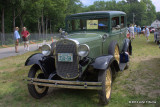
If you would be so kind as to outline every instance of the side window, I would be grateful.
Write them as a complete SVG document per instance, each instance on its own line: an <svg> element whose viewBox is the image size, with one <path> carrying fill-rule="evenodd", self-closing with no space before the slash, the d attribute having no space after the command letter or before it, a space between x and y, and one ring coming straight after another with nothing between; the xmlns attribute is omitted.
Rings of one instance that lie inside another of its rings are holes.
<svg viewBox="0 0 160 107"><path fill-rule="evenodd" d="M121 28L124 28L125 26L125 17L123 16L121 16Z"/></svg>
<svg viewBox="0 0 160 107"><path fill-rule="evenodd" d="M112 29L113 31L121 29L120 28L119 21L119 17L113 17L112 20L111 24L112 22Z"/></svg>

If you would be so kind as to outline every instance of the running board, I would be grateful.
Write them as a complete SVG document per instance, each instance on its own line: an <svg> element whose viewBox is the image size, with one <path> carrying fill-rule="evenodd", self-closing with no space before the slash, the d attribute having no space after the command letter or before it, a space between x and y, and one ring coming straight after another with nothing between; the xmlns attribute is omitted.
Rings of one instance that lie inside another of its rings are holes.
<svg viewBox="0 0 160 107"><path fill-rule="evenodd" d="M123 71L127 65L127 63L120 63L119 65L120 71Z"/></svg>

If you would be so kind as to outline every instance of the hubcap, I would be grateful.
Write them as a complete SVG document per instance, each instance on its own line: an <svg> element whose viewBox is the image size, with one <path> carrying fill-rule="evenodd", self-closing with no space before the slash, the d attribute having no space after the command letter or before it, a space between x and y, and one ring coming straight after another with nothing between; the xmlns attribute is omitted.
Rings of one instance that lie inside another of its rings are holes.
<svg viewBox="0 0 160 107"><path fill-rule="evenodd" d="M120 59L119 53L119 49L117 45L116 44L114 56L118 63L119 63L119 57Z"/></svg>
<svg viewBox="0 0 160 107"><path fill-rule="evenodd" d="M111 85L112 81L111 78L111 74L110 69L107 69L106 82L105 84L106 88L106 98L109 99L111 92Z"/></svg>
<svg viewBox="0 0 160 107"><path fill-rule="evenodd" d="M45 91L46 87L35 85L35 90L36 88L37 93L41 94L42 93ZM35 78L39 78L40 76L40 74L41 76L43 72L40 70L39 69L36 73Z"/></svg>

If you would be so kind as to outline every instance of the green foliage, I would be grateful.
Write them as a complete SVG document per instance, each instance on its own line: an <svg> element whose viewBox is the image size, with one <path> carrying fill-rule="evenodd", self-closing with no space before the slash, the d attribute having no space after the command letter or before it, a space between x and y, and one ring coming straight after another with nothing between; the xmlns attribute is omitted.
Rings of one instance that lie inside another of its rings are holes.
<svg viewBox="0 0 160 107"><path fill-rule="evenodd" d="M94 2L94 4L87 7L88 8L84 10L87 11L92 11L109 10L114 10L123 11L127 13L127 20L128 24L134 23L133 22L133 14L135 15L134 20L135 24L142 26L148 25L152 25L151 24L156 18L156 14L155 7L152 3L151 0L141 0L140 2L137 0L126 0L128 1L123 0L118 2L115 1L117 0L112 0L110 1L98 1Z"/></svg>
<svg viewBox="0 0 160 107"><path fill-rule="evenodd" d="M135 24L142 26L146 25L150 25L156 18L160 20L160 12L156 13L155 8L156 7L152 4L151 0L141 0L140 2L137 0L124 0L117 2L116 0L104 1L95 1L93 5L88 6L84 6L80 0L4 0L6 1L2 0L0 2L0 9L5 9L5 32L13 32L13 14L15 10L15 26L17 26L21 27L26 26L30 32L38 32L38 21L39 23L39 27L42 34L42 28L46 28L46 26L52 30L53 31L57 31L60 27L64 28L65 25L64 20L66 16L71 14L90 11L99 11L114 10L123 11L127 13L127 20L128 24L134 23L133 22L133 14L135 15L134 20ZM0 11L0 18L2 13ZM2 23L0 19L0 24ZM43 18L43 23L42 21ZM0 28L1 30L1 25Z"/></svg>
<svg viewBox="0 0 160 107"><path fill-rule="evenodd" d="M157 18L160 22L160 12L157 12L156 15Z"/></svg>

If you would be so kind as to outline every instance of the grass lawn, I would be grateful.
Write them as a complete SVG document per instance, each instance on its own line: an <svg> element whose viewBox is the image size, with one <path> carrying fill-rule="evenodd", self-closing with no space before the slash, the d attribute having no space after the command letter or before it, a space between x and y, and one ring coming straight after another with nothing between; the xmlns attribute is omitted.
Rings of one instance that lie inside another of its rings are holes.
<svg viewBox="0 0 160 107"><path fill-rule="evenodd" d="M146 38L141 36L141 38L137 38L132 42L133 50L133 54L130 58L130 67L126 70L118 73L116 78L113 83L111 100L107 107L158 107L160 104L160 50L157 45L153 41L153 33L150 36L150 41L146 43ZM100 106L98 103L98 95L97 91L85 90L60 89L55 88L51 88L48 93L48 95L41 99L36 99L32 98L28 92L27 85L23 79L27 77L28 71L31 67L24 67L25 60L32 54L36 52L29 52L23 55L6 58L0 60L0 107L18 107L16 106L23 107L95 107ZM130 104L129 101L156 101L156 104Z"/></svg>

